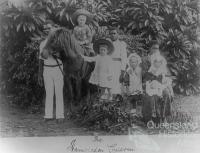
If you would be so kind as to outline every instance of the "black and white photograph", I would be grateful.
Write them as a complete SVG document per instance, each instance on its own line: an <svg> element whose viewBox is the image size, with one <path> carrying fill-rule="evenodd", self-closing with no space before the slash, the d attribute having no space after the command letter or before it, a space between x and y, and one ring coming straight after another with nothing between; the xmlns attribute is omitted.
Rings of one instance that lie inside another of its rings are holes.
<svg viewBox="0 0 200 153"><path fill-rule="evenodd" d="M115 153L130 152L159 153L200 152L200 93L200 0L194 0L0 0L0 7L0 145L0 152L5 153L37 153L82 152L89 153L96 152Z"/></svg>

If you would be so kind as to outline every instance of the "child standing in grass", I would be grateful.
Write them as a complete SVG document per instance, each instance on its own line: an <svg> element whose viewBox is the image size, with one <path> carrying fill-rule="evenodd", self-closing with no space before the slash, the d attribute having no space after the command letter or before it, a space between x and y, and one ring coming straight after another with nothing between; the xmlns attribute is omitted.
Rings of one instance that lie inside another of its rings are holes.
<svg viewBox="0 0 200 153"><path fill-rule="evenodd" d="M112 42L108 41L110 40L102 39L98 39L94 44L94 51L99 55L92 57L83 56L84 60L88 61L89 62L95 62L95 66L94 71L93 71L89 80L90 83L98 86L101 90L101 98L103 99L107 99L111 100L112 99L111 90L113 84L112 79L113 81L112 70L112 59L109 55L113 52L114 48ZM105 97L105 93L106 89L108 91L108 95L109 96Z"/></svg>
<svg viewBox="0 0 200 153"><path fill-rule="evenodd" d="M141 60L140 56L136 53L133 53L129 55L128 60L128 69L126 71L126 75L128 75L128 80L126 82L128 86L127 93L129 97L129 102L131 103L132 107L131 112L129 113L133 114L137 113L136 112L138 102L141 100L141 96L143 91L142 88L142 70L140 65L142 61ZM136 115L142 115L138 112L137 112L138 114Z"/></svg>

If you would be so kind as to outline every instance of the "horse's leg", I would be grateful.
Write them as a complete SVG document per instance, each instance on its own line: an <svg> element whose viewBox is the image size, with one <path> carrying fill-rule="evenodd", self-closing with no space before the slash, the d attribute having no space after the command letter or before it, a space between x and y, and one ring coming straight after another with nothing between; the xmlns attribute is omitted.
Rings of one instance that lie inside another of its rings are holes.
<svg viewBox="0 0 200 153"><path fill-rule="evenodd" d="M83 92L81 92L82 86L82 81L81 77L78 76L76 82L76 101L80 102L81 97L81 93Z"/></svg>
<svg viewBox="0 0 200 153"><path fill-rule="evenodd" d="M88 104L90 104L91 100L91 85L89 84L89 80L92 70L93 72L94 67L94 63L87 63L85 71L85 75L86 89L87 90L86 93L87 93L86 98Z"/></svg>
<svg viewBox="0 0 200 153"><path fill-rule="evenodd" d="M69 77L65 76L65 84L66 90L65 91L69 101L68 103L69 109L69 113L73 112L72 111L72 107L73 95L72 85Z"/></svg>
<svg viewBox="0 0 200 153"><path fill-rule="evenodd" d="M84 98L84 101L86 101L86 104L89 104L90 98L90 86L88 82L88 80L82 79L83 84L81 85L83 85L83 89L84 95L83 94Z"/></svg>
<svg viewBox="0 0 200 153"><path fill-rule="evenodd" d="M85 103L86 101L88 104L89 99L90 101L89 96L89 85L88 80L82 79L81 80L81 94L82 102L79 104L84 105L83 102Z"/></svg>
<svg viewBox="0 0 200 153"><path fill-rule="evenodd" d="M90 105L92 103L91 96L91 87L89 83L87 83L87 89L88 87L87 92L87 103Z"/></svg>

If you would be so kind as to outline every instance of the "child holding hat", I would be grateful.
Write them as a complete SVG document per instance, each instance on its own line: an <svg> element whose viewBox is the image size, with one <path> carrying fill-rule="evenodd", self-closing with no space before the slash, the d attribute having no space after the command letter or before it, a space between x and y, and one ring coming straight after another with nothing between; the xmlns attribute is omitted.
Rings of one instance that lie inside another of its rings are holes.
<svg viewBox="0 0 200 153"><path fill-rule="evenodd" d="M85 54L88 56L92 53L94 53L92 47L92 33L89 27L86 23L89 23L92 19L92 15L87 10L81 9L79 9L75 11L72 16L72 20L75 25L73 32L75 38L79 43L85 50Z"/></svg>
<svg viewBox="0 0 200 153"><path fill-rule="evenodd" d="M105 99L104 98L104 94L107 89L108 93L108 97L105 98L111 100L112 97L111 92L112 84L113 86L112 79L112 59L109 55L114 51L113 43L106 39L100 39L95 42L93 47L95 52L97 52L98 55L93 57L82 56L84 59L85 60L89 62L95 62L95 66L94 71L93 71L89 80L90 83L96 85L100 87L101 91L101 98Z"/></svg>

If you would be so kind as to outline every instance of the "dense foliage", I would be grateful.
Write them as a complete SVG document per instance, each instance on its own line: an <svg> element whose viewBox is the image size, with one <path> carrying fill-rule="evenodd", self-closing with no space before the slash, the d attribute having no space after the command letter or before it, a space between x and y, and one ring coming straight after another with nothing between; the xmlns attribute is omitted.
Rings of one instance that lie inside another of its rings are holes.
<svg viewBox="0 0 200 153"><path fill-rule="evenodd" d="M78 112L74 114L77 122L78 123L82 126L84 126L88 127L93 130L102 130L107 131L111 133L115 133L119 134L121 131L121 134L125 134L123 132L127 131L128 127L132 126L131 125L131 118L130 114L128 114L126 110L127 108L127 103L122 101L110 102L104 101L100 101L96 98L91 104L87 104L82 107L81 106Z"/></svg>
<svg viewBox="0 0 200 153"><path fill-rule="evenodd" d="M71 21L71 14L78 8L85 8L94 15L94 21L90 26L96 34L94 38L100 37L100 34L107 35L106 30L108 26L113 25L118 26L122 32L122 39L127 42L130 52L138 52L141 56L145 56L148 52L149 46L149 42L153 39L159 39L161 43L161 49L167 58L169 67L174 78L174 88L177 93L188 94L196 93L200 91L200 81L199 79L200 73L199 69L200 65L200 60L198 34L199 31L198 26L198 0L102 0L94 0L92 4L90 0L87 1L83 0L25 0L24 4L18 6L6 2L2 4L0 12L1 28L1 41L0 45L1 50L0 54L1 58L1 92L13 95L21 105L28 104L38 103L41 99L43 92L42 88L38 86L37 80L38 64L38 46L40 41L48 32L49 22L51 26L63 26L72 29L74 24Z"/></svg>
<svg viewBox="0 0 200 153"><path fill-rule="evenodd" d="M199 87L199 52L198 54L199 47L195 44L199 43L198 38L198 13L198 1L192 0L133 0L119 1L119 6L114 12L115 17L110 20L111 24L119 26L122 29L127 32L131 32L133 35L138 34L142 35L145 40L145 49L148 49L149 42L153 39L158 39L162 44L161 48L165 55L168 61L171 72L174 77L174 88L177 93L187 94L187 95L198 92L200 88Z"/></svg>

